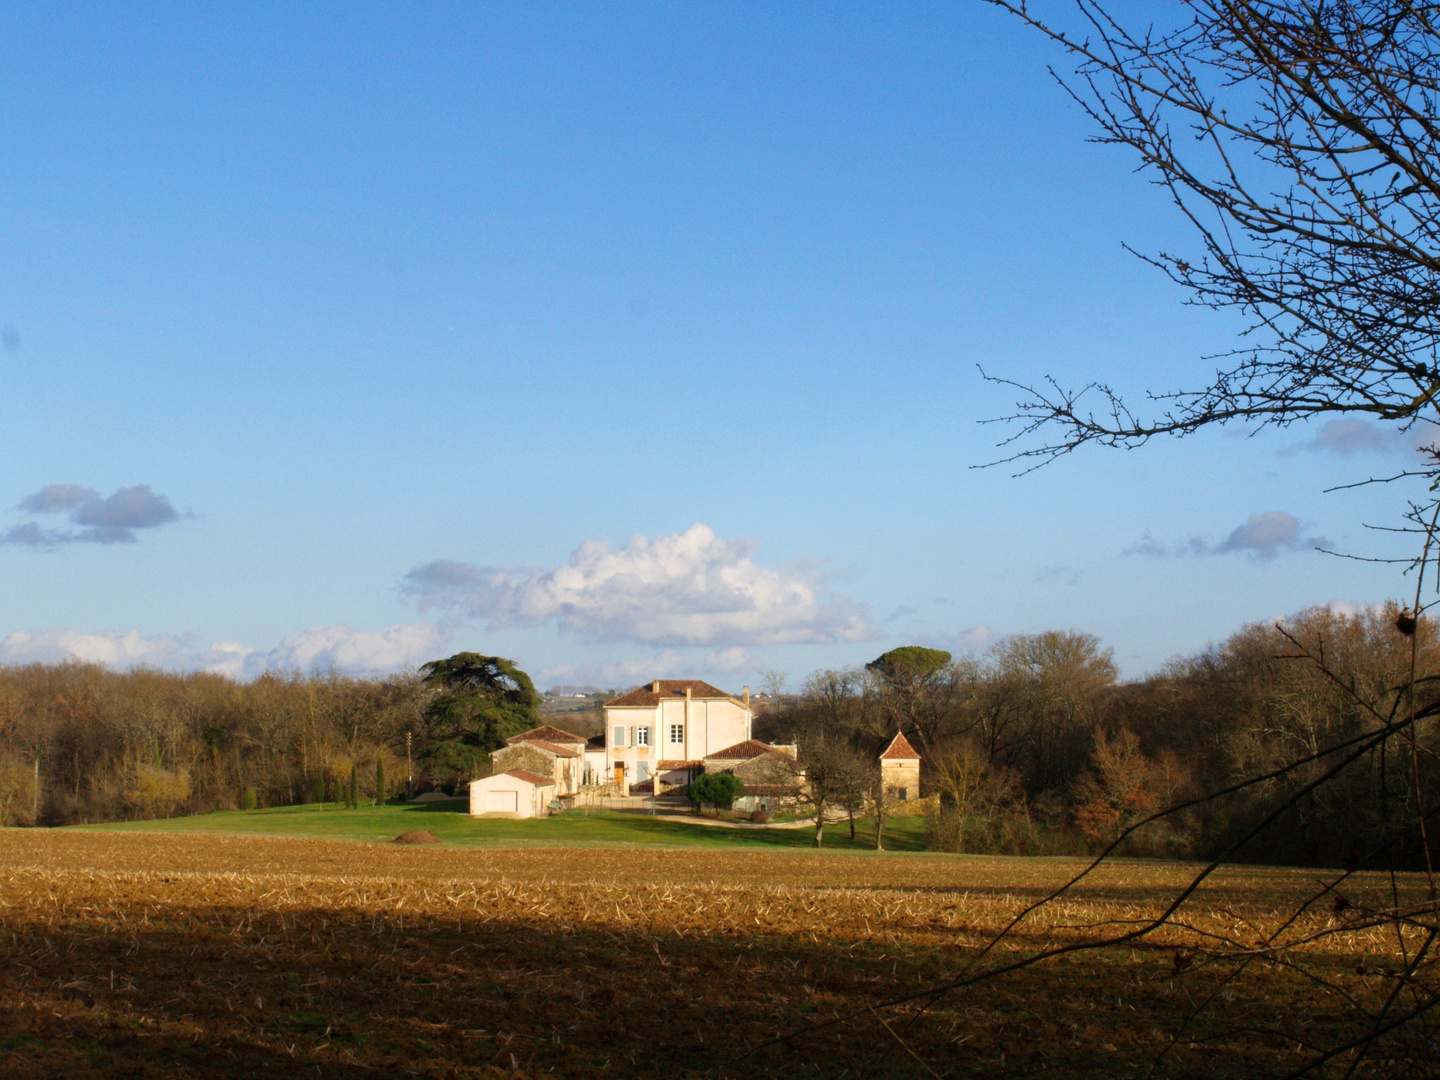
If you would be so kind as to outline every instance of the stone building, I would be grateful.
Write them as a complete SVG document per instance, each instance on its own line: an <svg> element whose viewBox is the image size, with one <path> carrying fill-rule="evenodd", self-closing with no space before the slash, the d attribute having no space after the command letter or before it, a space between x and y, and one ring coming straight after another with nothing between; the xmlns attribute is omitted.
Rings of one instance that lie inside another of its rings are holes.
<svg viewBox="0 0 1440 1080"><path fill-rule="evenodd" d="M517 769L550 778L559 796L575 794L583 781L587 739L546 725L522 733L506 740L507 745L491 754L492 774L498 774Z"/></svg>
<svg viewBox="0 0 1440 1080"><path fill-rule="evenodd" d="M887 796L901 802L920 799L921 773L921 757L901 732L897 732L894 738L880 756L881 785Z"/></svg>

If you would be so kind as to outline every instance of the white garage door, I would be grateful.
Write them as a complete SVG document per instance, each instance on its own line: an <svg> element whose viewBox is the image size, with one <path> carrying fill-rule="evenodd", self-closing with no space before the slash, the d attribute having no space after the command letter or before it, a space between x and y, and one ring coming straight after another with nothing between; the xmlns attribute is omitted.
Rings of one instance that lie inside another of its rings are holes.
<svg viewBox="0 0 1440 1080"><path fill-rule="evenodd" d="M487 794L488 798L487 807L488 812L518 812L518 792L512 791L491 790Z"/></svg>

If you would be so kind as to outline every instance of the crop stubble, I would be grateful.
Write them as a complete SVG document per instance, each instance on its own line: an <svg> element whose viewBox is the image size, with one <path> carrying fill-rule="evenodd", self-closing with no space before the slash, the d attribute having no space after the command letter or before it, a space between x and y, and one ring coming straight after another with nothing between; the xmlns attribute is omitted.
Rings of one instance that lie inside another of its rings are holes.
<svg viewBox="0 0 1440 1080"><path fill-rule="evenodd" d="M366 1076L378 1069L429 1076L917 1075L916 1054L940 1075L1138 1074L1208 994L1228 1021L1194 1023L1164 1058L1162 1074L1209 1075L1231 1063L1298 1064L1307 1031L1320 1035L1348 1022L1342 993L1373 997L1390 986L1384 972L1355 970L1388 949L1381 930L1359 930L1268 955L1235 978L1235 965L1190 958L1218 935L1262 941L1321 874L1278 870L1228 871L1185 912L1187 926L1166 930L1147 946L1078 953L930 1002L884 1012L904 1048L868 1008L953 977L1019 908L1075 871L1073 861L631 850L423 850L327 841L5 830L0 833L0 1072L10 1076ZM1049 907L991 955L1005 961L1057 943L1082 941L1149 914L1190 872L1176 865L1129 863L1107 868L1073 897ZM1297 940L1336 918L1324 908L1292 925L1287 940Z"/></svg>

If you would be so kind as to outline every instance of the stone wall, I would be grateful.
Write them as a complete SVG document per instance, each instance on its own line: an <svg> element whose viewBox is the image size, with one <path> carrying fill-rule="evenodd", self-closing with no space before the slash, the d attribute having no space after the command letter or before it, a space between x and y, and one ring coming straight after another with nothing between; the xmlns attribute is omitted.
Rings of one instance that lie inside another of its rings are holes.
<svg viewBox="0 0 1440 1080"><path fill-rule="evenodd" d="M772 789L798 786L795 761L785 756L767 753L751 760L740 763L727 770L731 772L744 782L747 788L761 788Z"/></svg>
<svg viewBox="0 0 1440 1080"><path fill-rule="evenodd" d="M529 771L548 778L555 778L557 771L555 767L556 757L536 747L522 742L496 750L491 754L492 768L492 775L519 769Z"/></svg>

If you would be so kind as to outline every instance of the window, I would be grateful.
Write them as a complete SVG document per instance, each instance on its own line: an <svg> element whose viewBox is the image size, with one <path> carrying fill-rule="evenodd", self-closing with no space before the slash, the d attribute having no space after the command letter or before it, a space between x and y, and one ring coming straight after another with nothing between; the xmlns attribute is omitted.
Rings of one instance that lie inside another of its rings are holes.
<svg viewBox="0 0 1440 1080"><path fill-rule="evenodd" d="M898 788L898 799L901 801L908 801L908 790L905 788Z"/></svg>
<svg viewBox="0 0 1440 1080"><path fill-rule="evenodd" d="M637 782L642 783L649 779L649 763L645 760L641 760L637 762Z"/></svg>
<svg viewBox="0 0 1440 1080"><path fill-rule="evenodd" d="M650 727L636 727L634 731L634 746L650 746Z"/></svg>
<svg viewBox="0 0 1440 1080"><path fill-rule="evenodd" d="M626 729L624 726L614 726L612 733L612 746L617 747L622 747L626 745L625 739Z"/></svg>
<svg viewBox="0 0 1440 1080"><path fill-rule="evenodd" d="M684 724L672 724L670 727L670 736L669 740L672 745L679 745L684 743Z"/></svg>

